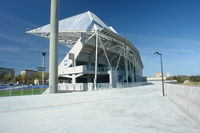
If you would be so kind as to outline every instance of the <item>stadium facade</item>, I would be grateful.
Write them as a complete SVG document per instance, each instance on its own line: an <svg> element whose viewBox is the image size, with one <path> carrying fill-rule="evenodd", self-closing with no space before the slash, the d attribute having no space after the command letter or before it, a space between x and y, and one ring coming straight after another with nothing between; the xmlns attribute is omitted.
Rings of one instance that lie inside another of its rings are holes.
<svg viewBox="0 0 200 133"><path fill-rule="evenodd" d="M61 62L58 67L58 75L59 79L67 83L73 83L71 84L80 83L94 83L94 88L97 83L109 83L112 87L116 87L116 82L139 82L143 80L142 70L143 68L143 64L139 53L135 46L128 40L117 33L113 28L108 26L102 21L94 14L89 11L84 13L64 19L59 21L59 36L58 34L59 43L64 45L70 49L66 56ZM50 24L28 31L28 33L36 35L45 38L49 39L50 35Z"/></svg>

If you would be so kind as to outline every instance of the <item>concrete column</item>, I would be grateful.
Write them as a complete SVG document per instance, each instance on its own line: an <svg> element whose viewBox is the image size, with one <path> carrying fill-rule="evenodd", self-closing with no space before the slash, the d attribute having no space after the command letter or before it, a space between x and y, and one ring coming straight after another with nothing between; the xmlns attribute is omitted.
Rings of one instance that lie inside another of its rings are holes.
<svg viewBox="0 0 200 133"><path fill-rule="evenodd" d="M50 41L49 60L49 85L50 93L56 93L58 89L58 45L58 29L59 13L59 0L51 0L51 10L50 27L51 25L50 32Z"/></svg>
<svg viewBox="0 0 200 133"><path fill-rule="evenodd" d="M116 71L110 70L109 72L108 70L109 76L109 82L111 86L111 87L116 88L116 85L118 81L118 72Z"/></svg>
<svg viewBox="0 0 200 133"><path fill-rule="evenodd" d="M75 84L76 82L76 77L75 76L77 75L73 74L72 77L72 84Z"/></svg>
<svg viewBox="0 0 200 133"><path fill-rule="evenodd" d="M125 68L126 80L128 84L128 67L127 54L127 50L125 48L125 59L124 57L125 64Z"/></svg>

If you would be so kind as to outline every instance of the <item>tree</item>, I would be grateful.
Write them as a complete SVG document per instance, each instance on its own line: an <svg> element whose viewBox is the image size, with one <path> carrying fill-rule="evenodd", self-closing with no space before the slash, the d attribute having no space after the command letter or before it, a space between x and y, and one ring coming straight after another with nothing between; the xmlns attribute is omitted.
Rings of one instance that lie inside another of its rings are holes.
<svg viewBox="0 0 200 133"><path fill-rule="evenodd" d="M22 76L21 75L17 75L14 80L16 81L14 82L19 82L20 85L22 82Z"/></svg>
<svg viewBox="0 0 200 133"><path fill-rule="evenodd" d="M20 76L22 77L22 82L23 84L27 84L29 77L30 76L26 73L24 73Z"/></svg>
<svg viewBox="0 0 200 133"><path fill-rule="evenodd" d="M9 72L9 74L5 74L3 77L3 81L6 83L11 81L12 80L12 76Z"/></svg>

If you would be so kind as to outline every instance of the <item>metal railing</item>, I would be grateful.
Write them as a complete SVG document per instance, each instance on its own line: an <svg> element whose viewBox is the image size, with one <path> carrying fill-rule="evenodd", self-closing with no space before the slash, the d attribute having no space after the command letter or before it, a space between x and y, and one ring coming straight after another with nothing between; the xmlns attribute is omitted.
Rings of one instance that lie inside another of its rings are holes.
<svg viewBox="0 0 200 133"><path fill-rule="evenodd" d="M121 88L134 87L138 86L147 85L147 82L127 82L129 83L125 82L119 82L116 84L116 88Z"/></svg>
<svg viewBox="0 0 200 133"><path fill-rule="evenodd" d="M30 95L35 95L42 94L48 87L48 85L15 85L13 86L5 85L2 87L1 85L0 90L0 97L7 96L15 96Z"/></svg>
<svg viewBox="0 0 200 133"><path fill-rule="evenodd" d="M94 84L92 83L78 83L74 84L70 83L60 83L59 82L58 87L59 92L63 92L61 91L65 92L68 91L66 92L77 91L90 91L94 90ZM148 83L146 82L131 82L127 83L123 82L119 82L116 84L116 88L122 88L133 87L145 85ZM114 89L111 85L110 83L97 83L97 90L113 89Z"/></svg>
<svg viewBox="0 0 200 133"><path fill-rule="evenodd" d="M113 88L112 87L110 83L97 83L97 90L109 89Z"/></svg>

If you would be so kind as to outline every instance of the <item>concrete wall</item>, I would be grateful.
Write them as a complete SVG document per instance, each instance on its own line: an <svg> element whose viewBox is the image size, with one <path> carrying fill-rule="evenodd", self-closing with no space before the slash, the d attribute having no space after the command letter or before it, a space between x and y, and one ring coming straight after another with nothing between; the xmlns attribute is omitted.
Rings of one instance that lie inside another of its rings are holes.
<svg viewBox="0 0 200 133"><path fill-rule="evenodd" d="M92 91L93 89L93 83L78 83L74 84L68 83L59 83L58 86L58 90L61 91Z"/></svg>
<svg viewBox="0 0 200 133"><path fill-rule="evenodd" d="M87 71L87 69L85 65L80 65L82 66L78 66L65 68L65 74L73 74L82 73Z"/></svg>
<svg viewBox="0 0 200 133"><path fill-rule="evenodd" d="M192 117L197 120L200 121L200 88L196 87L187 86L183 85L179 85L173 84L165 83L165 93L170 100L171 100L179 106L187 113Z"/></svg>
<svg viewBox="0 0 200 133"><path fill-rule="evenodd" d="M73 53L74 54L74 58L76 59L80 53L81 49L82 51L83 45L80 40L80 38L72 48L61 62L58 67L58 74L60 75L61 74L65 74L67 68L72 64L72 60L70 59L69 58L69 53Z"/></svg>

